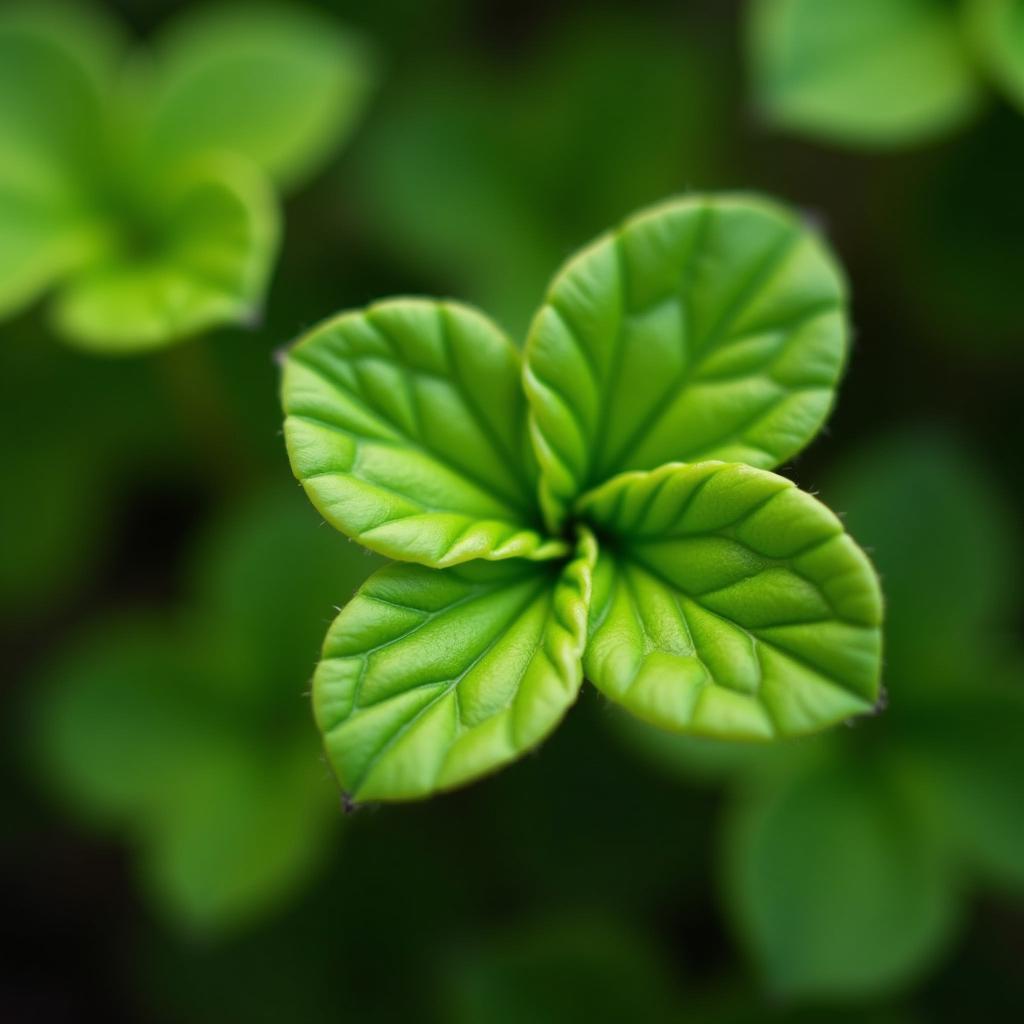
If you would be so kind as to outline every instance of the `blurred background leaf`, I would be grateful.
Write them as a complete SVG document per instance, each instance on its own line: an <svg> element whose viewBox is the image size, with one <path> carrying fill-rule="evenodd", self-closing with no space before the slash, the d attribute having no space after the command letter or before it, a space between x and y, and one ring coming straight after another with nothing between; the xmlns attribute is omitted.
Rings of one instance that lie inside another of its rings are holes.
<svg viewBox="0 0 1024 1024"><path fill-rule="evenodd" d="M219 929L266 909L309 876L324 847L337 807L302 697L326 622L370 570L374 562L337 534L318 528L314 517L287 493L269 493L224 523L204 546L199 572L204 579L196 605L179 618L117 619L62 656L48 671L37 713L39 768L85 820L119 829L139 847L144 877L162 911L172 919L201 930Z"/></svg>
<svg viewBox="0 0 1024 1024"><path fill-rule="evenodd" d="M859 0L855 3L821 3L816 0L750 0L749 43L756 99L767 120L781 127L842 144L868 146L895 146L915 144L959 126L977 108L980 90L955 10L946 0Z"/></svg>

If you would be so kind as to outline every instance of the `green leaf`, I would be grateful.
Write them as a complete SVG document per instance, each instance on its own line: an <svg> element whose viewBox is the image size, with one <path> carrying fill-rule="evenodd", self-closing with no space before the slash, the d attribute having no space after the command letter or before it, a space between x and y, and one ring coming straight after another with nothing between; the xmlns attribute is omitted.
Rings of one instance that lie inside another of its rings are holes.
<svg viewBox="0 0 1024 1024"><path fill-rule="evenodd" d="M196 749L213 742L217 729L195 696L202 688L203 673L192 652L170 641L160 623L130 620L93 628L89 639L64 651L45 674L35 715L35 732L42 772L83 818L104 828L149 815L155 806L161 806L180 781Z"/></svg>
<svg viewBox="0 0 1024 1024"><path fill-rule="evenodd" d="M485 316L458 304L400 298L344 314L317 327L289 352L284 375L285 434L292 467L314 505L330 523L372 550L397 559L445 567L474 558L547 558L565 553L565 544L542 537L536 505L536 466L527 437L526 404L520 384L520 357L506 337Z"/></svg>
<svg viewBox="0 0 1024 1024"><path fill-rule="evenodd" d="M935 686L972 684L979 657L992 650L992 638L1008 629L1006 608L1013 605L1016 577L1013 554L1016 544L1012 517L984 464L956 439L940 431L920 428L882 437L847 460L824 491L849 528L870 551L886 585L887 672L902 691L934 692ZM909 516L908 509L920 509L922 514Z"/></svg>
<svg viewBox="0 0 1024 1024"><path fill-rule="evenodd" d="M927 777L932 783L950 834L969 859L992 881L1024 891L1024 828L1020 784L1024 776L1024 686L1016 679L1014 688L1001 691L993 687L976 686L974 693L917 703L905 726L907 744L920 760Z"/></svg>
<svg viewBox="0 0 1024 1024"><path fill-rule="evenodd" d="M602 691L640 717L668 729L717 738L763 739L806 734L872 709L879 692L881 597L872 566L829 510L782 477L744 465L709 462L622 475L582 498L576 508L600 536L585 673Z"/></svg>
<svg viewBox="0 0 1024 1024"><path fill-rule="evenodd" d="M523 561L476 562L443 571L396 563L372 576L331 626L314 682L314 708L330 760L343 791L356 800L395 800L419 798L463 784L508 763L536 745L552 730L576 697L582 681L580 659L584 645L595 547L592 537L584 533L573 561L563 566Z"/></svg>
<svg viewBox="0 0 1024 1024"><path fill-rule="evenodd" d="M104 25L78 10L27 5L0 11L0 199L0 317L13 313L32 301L62 275L84 262L99 244L86 206L83 183L93 165L103 129L103 102L108 76L109 42Z"/></svg>
<svg viewBox="0 0 1024 1024"><path fill-rule="evenodd" d="M772 987L787 996L848 998L882 992L899 986L933 962L953 929L958 911L956 878L948 851L927 812L901 780L894 764L869 773L860 762L841 760L831 767L795 774L788 785L772 786L752 794L735 810L725 836L726 883L738 926Z"/></svg>
<svg viewBox="0 0 1024 1024"><path fill-rule="evenodd" d="M855 3L822 3L818 0L755 0L750 11L749 46L756 99L768 118L775 124L815 137L852 146L879 147L915 144L953 129L975 112L980 92L954 9L943 0L859 0Z"/></svg>
<svg viewBox="0 0 1024 1024"><path fill-rule="evenodd" d="M148 158L158 165L214 149L231 151L248 157L284 186L309 177L352 129L363 107L371 77L369 53L361 41L341 29L335 21L312 10L281 5L243 6L191 14L173 29L157 53L157 83L152 111Z"/></svg>
<svg viewBox="0 0 1024 1024"><path fill-rule="evenodd" d="M8 6L0 12L0 137L4 139L3 160L35 165L42 171L67 181L72 174L94 169L106 127L105 103L109 100L120 43L116 33L100 14L82 5L40 3Z"/></svg>
<svg viewBox="0 0 1024 1024"><path fill-rule="evenodd" d="M527 339L525 383L531 406L532 433L542 468L542 499L548 520L557 525L576 495L623 471L653 469L667 462L719 459L770 468L791 457L816 434L829 410L846 351L845 288L838 267L820 241L790 213L768 201L738 196L688 198L667 203L634 217L575 256L556 277Z"/></svg>
<svg viewBox="0 0 1024 1024"><path fill-rule="evenodd" d="M1018 106L1024 109L1024 3L1019 0L967 0L967 12L976 50L985 62L987 68L1008 96Z"/></svg>
<svg viewBox="0 0 1024 1024"><path fill-rule="evenodd" d="M278 227L275 200L262 177L245 163L226 157L199 161L167 179L151 183L153 189L124 218L113 221L105 255L71 278L57 296L54 311L57 326L69 340L83 347L112 353L150 350L217 325L252 323L258 316L277 243Z"/></svg>
<svg viewBox="0 0 1024 1024"><path fill-rule="evenodd" d="M325 851L327 836L339 817L328 774L305 737L288 748L275 750L272 756L255 756L250 742L224 739L209 747L194 749L171 799L144 836L144 877L156 903L167 917L197 932L232 928L276 906L315 870Z"/></svg>

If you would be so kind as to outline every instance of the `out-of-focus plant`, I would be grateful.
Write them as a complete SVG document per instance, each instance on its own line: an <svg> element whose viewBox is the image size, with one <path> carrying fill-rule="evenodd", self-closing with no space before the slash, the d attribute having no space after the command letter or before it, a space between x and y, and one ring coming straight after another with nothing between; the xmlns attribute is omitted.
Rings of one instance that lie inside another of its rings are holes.
<svg viewBox="0 0 1024 1024"><path fill-rule="evenodd" d="M25 5L6 6L0 13L0 315L14 313L50 290L55 328L71 342L97 351L124 352L156 348L215 325L251 322L259 313L279 234L275 188L290 189L312 174L347 134L364 102L370 75L366 48L329 19L298 7L248 6L190 14L162 35L151 52L127 52L117 30L96 13L77 6Z"/></svg>
<svg viewBox="0 0 1024 1024"><path fill-rule="evenodd" d="M541 1024L566 1024L634 1020L641 1024L667 1024L684 1016L684 1005L658 950L638 934L615 919L570 919L545 921L494 935L490 940L452 955L441 973L444 994L440 1019L452 1024L470 1024L484 1020L497 1024L514 1024L527 1020Z"/></svg>
<svg viewBox="0 0 1024 1024"><path fill-rule="evenodd" d="M338 781L351 799L410 799L457 786L506 764L545 738L577 696L583 676L637 715L669 729L719 737L763 740L812 732L873 708L878 688L881 601L871 564L824 505L767 469L785 461L814 437L831 407L846 350L846 291L840 270L820 240L782 206L752 197L689 197L650 209L596 240L558 272L531 327L524 357L486 317L460 304L401 298L342 315L314 329L288 353L284 377L285 434L293 470L325 519L372 550L399 560L373 576L330 628L314 683L314 707Z"/></svg>
<svg viewBox="0 0 1024 1024"><path fill-rule="evenodd" d="M723 89L717 88L716 67L685 27L669 34L634 9L625 14L592 9L556 28L541 46L486 60L463 58L440 68L434 59L397 70L355 157L355 187L397 262L424 272L490 311L515 338L523 333L551 271L582 237L591 237L615 217L685 188L701 188L721 179Z"/></svg>
<svg viewBox="0 0 1024 1024"><path fill-rule="evenodd" d="M952 4L944 0L860 0L844 3L823 3L818 0L752 0L749 12L748 39L754 90L758 105L769 122L806 135L849 146L892 147L916 144L951 131L966 122L980 107L987 78L1018 106L1024 107L1024 2L1020 0L965 0Z"/></svg>
<svg viewBox="0 0 1024 1024"><path fill-rule="evenodd" d="M850 463L827 494L871 549L883 575L887 595L886 676L893 697L885 718L812 740L746 750L666 736L621 723L636 749L684 776L726 779L735 795L722 837L725 893L739 930L772 987L790 996L843 998L873 994L900 987L931 967L956 932L967 883L986 881L1024 894L1024 821L1018 783L1024 775L1024 695L1006 619L1012 601L1014 532L997 494L975 459L946 437L922 431L886 439Z"/></svg>
<svg viewBox="0 0 1024 1024"><path fill-rule="evenodd" d="M338 601L345 599L373 567L364 554L301 513L289 496L274 492L246 506L207 538L197 554L194 601L173 618L135 614L111 620L57 660L44 679L35 713L36 758L41 772L84 821L121 833L137 846L142 879L160 911L184 926L207 930L226 928L273 907L307 879L327 845L339 808L313 739L300 686L313 665L320 627Z"/></svg>

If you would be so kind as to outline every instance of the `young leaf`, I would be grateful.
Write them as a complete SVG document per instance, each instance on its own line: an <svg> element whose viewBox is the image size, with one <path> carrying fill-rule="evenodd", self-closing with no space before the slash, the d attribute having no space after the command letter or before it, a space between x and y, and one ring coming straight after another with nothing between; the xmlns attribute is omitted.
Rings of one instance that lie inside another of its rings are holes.
<svg viewBox="0 0 1024 1024"><path fill-rule="evenodd" d="M1016 105L1024 109L1024 3L1019 0L968 0L967 7L969 22L977 50L985 61L989 71Z"/></svg>
<svg viewBox="0 0 1024 1024"><path fill-rule="evenodd" d="M585 641L595 544L585 532L573 560L564 566L523 561L477 562L442 571L404 564L391 565L372 576L331 626L314 680L314 708L332 766L344 791L355 800L394 800L418 798L468 782L516 758L545 738L575 699L582 681L580 659Z"/></svg>
<svg viewBox="0 0 1024 1024"><path fill-rule="evenodd" d="M315 506L329 522L370 549L397 559L444 567L475 558L548 558L564 553L565 544L541 536L535 495L537 470L526 433L526 403L520 387L520 357L506 337L484 316L459 304L400 298L343 315L317 327L290 351L284 373L285 434L292 468Z"/></svg>
<svg viewBox="0 0 1024 1024"><path fill-rule="evenodd" d="M557 524L576 495L624 470L651 470L667 462L719 459L770 468L790 458L816 434L829 410L846 351L845 288L838 266L818 239L795 216L771 202L739 196L686 198L642 212L574 257L556 277L529 333L524 379L531 406L532 433L542 470L542 500L551 525Z"/></svg>
<svg viewBox="0 0 1024 1024"><path fill-rule="evenodd" d="M194 13L171 31L157 55L157 77L147 156L157 165L214 149L235 152L251 159L282 185L292 185L310 175L352 127L363 106L370 82L370 55L362 43L339 28L334 21L311 10L282 5L246 6Z"/></svg>
<svg viewBox="0 0 1024 1024"><path fill-rule="evenodd" d="M257 317L279 237L276 204L260 173L243 162L225 156L198 161L166 181L153 184L157 192L124 223L113 227L106 255L72 277L56 297L54 313L58 327L68 339L85 348L117 352L153 349L219 324L252 322Z"/></svg>
<svg viewBox="0 0 1024 1024"><path fill-rule="evenodd" d="M622 475L583 497L576 507L601 536L585 665L587 675L601 690L639 716L663 727L709 737L759 739L812 732L873 708L879 690L881 597L873 568L830 511L782 477L743 465L708 462Z"/></svg>
<svg viewBox="0 0 1024 1024"><path fill-rule="evenodd" d="M767 117L779 125L820 138L846 144L878 147L911 144L936 136L964 121L977 107L979 90L955 12L942 0L859 0L855 3L822 3L818 0L755 0L750 11L749 44L756 96Z"/></svg>
<svg viewBox="0 0 1024 1024"><path fill-rule="evenodd" d="M956 879L948 849L926 811L897 775L896 765L866 775L863 766L842 765L796 773L788 784L752 792L734 813L724 838L728 888L737 923L774 989L787 996L850 998L898 986L936 957L956 923L959 907Z"/></svg>

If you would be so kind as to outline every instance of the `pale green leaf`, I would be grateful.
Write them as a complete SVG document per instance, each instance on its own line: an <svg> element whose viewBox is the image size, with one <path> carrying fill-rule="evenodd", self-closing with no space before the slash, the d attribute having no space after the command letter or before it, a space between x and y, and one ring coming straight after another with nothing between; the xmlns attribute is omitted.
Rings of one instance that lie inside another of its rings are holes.
<svg viewBox="0 0 1024 1024"><path fill-rule="evenodd" d="M112 353L151 350L217 325L252 323L260 315L263 296L279 235L275 200L259 172L243 162L226 156L198 161L168 179L151 184L154 190L131 216L112 224L105 254L72 277L56 296L54 312L57 327L69 340L85 348Z"/></svg>
<svg viewBox="0 0 1024 1024"><path fill-rule="evenodd" d="M912 144L939 135L966 120L978 106L979 89L955 10L943 0L857 0L853 2L822 2L818 0L755 0L750 10L749 43L756 99L766 116L779 126L839 143L876 147Z"/></svg>
<svg viewBox="0 0 1024 1024"><path fill-rule="evenodd" d="M163 914L196 931L224 930L235 927L279 903L314 872L325 851L327 835L339 816L329 776L306 737L257 757L250 739L243 736L240 741L225 737L206 748L181 746L191 752L169 801L143 832L144 878Z"/></svg>
<svg viewBox="0 0 1024 1024"><path fill-rule="evenodd" d="M257 4L190 13L164 40L156 56L157 81L148 144L150 158L160 165L212 149L234 151L254 161L279 183L289 185L309 176L348 134L362 110L371 79L370 59L366 47L329 17L302 7Z"/></svg>
<svg viewBox="0 0 1024 1024"><path fill-rule="evenodd" d="M770 468L788 459L812 439L830 409L846 350L845 287L838 267L820 241L793 214L770 202L741 196L697 197L670 202L638 215L583 250L558 273L530 332L526 353L526 389L530 399L532 431L543 473L542 498L549 521L557 524L576 495L622 471L653 469L667 462L719 459Z"/></svg>
<svg viewBox="0 0 1024 1024"><path fill-rule="evenodd" d="M545 558L564 553L565 545L542 536L536 498L536 464L527 438L526 403L520 384L520 357L510 342L487 318L463 305L417 299L396 299L342 315L315 328L289 352L284 375L285 436L293 469L313 503L329 522L370 549L397 559L444 567L475 558Z"/></svg>
<svg viewBox="0 0 1024 1024"><path fill-rule="evenodd" d="M955 926L959 903L950 853L930 815L890 763L877 772L843 763L794 774L788 785L771 786L751 794L735 809L724 837L726 880L737 924L772 988L788 996L848 998L883 992L904 983L935 960Z"/></svg>
<svg viewBox="0 0 1024 1024"><path fill-rule="evenodd" d="M784 478L744 465L709 462L666 466L652 472L624 474L580 499L578 510L600 536L585 673L603 692L640 717L668 729L717 738L762 739L805 734L872 709L879 693L881 596L872 566L829 510Z"/></svg>
<svg viewBox="0 0 1024 1024"><path fill-rule="evenodd" d="M1020 0L967 0L969 23L978 52L986 64L989 71L1015 104L1024 109L1024 2Z"/></svg>
<svg viewBox="0 0 1024 1024"><path fill-rule="evenodd" d="M595 545L584 533L574 560L563 566L517 560L498 562L479 561L443 571L396 563L372 576L331 626L314 682L314 706L329 758L342 789L354 800L414 799L460 785L504 765L538 744L555 726L576 697L582 681L580 659L584 645Z"/></svg>

